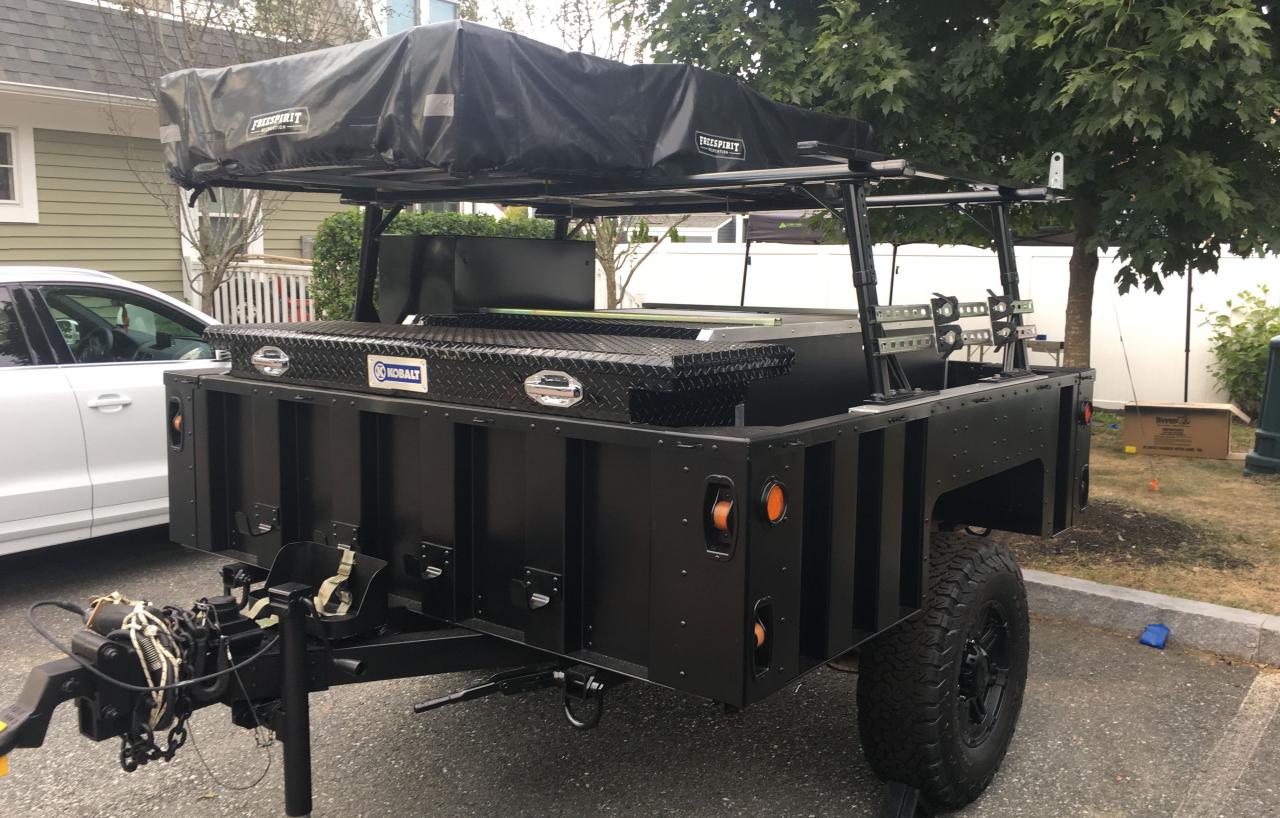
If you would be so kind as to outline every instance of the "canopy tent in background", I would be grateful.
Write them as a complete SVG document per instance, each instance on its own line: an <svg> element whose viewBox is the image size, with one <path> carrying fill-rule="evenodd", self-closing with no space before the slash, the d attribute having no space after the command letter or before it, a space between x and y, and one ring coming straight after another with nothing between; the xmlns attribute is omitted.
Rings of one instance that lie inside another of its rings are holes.
<svg viewBox="0 0 1280 818"><path fill-rule="evenodd" d="M818 245L832 242L825 231L813 225L814 211L796 210L753 212L745 218L744 231L745 250L740 298L740 306L745 306L745 300L748 272L751 261L751 246L753 242Z"/></svg>
<svg viewBox="0 0 1280 818"><path fill-rule="evenodd" d="M832 243L825 231L812 226L814 211L788 210L752 213L745 220L745 240L748 245L753 241L792 244L817 244Z"/></svg>

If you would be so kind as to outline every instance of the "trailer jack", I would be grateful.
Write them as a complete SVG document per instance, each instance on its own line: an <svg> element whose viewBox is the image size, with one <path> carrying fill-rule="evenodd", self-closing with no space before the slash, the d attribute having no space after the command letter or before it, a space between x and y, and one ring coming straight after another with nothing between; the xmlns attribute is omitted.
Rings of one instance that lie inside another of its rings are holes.
<svg viewBox="0 0 1280 818"><path fill-rule="evenodd" d="M483 683L413 705L413 713L420 714L446 706L495 694L513 695L537 689L558 686L563 689L563 710L567 720L575 729L588 730L598 726L603 712L603 698L606 688L605 673L594 667L581 664L562 669L552 663L515 668L495 674ZM589 705L585 717L580 714L579 707ZM616 677L616 684L625 681L624 677Z"/></svg>

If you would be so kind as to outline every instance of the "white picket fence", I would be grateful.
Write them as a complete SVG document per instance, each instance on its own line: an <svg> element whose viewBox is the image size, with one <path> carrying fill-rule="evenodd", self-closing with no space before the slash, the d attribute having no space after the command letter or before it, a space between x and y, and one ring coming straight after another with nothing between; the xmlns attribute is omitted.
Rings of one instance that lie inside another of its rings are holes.
<svg viewBox="0 0 1280 818"><path fill-rule="evenodd" d="M311 293L312 267L301 265L258 263L247 263L239 266L235 273L214 293L213 314L220 322L231 324L279 322L301 322L317 320L317 316Z"/></svg>

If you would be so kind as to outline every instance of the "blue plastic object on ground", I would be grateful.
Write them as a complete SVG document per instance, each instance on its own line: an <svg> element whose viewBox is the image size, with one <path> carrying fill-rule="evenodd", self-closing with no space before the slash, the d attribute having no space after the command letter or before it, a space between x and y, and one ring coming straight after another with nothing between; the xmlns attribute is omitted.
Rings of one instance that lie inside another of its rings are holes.
<svg viewBox="0 0 1280 818"><path fill-rule="evenodd" d="M1159 649L1164 649L1169 633L1169 628L1163 624L1155 623L1147 626L1139 639L1140 644L1146 645Z"/></svg>

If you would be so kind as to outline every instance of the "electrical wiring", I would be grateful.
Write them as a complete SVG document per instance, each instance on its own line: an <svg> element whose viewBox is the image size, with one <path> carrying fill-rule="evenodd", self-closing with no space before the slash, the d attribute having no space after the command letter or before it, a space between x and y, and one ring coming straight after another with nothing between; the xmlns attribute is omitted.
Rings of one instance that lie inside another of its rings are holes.
<svg viewBox="0 0 1280 818"><path fill-rule="evenodd" d="M31 605L27 611L27 621L34 631L62 653L73 660L88 672L105 682L131 692L151 694L161 691L178 690L212 681L246 667L264 656L279 642L279 636L275 635L255 653L237 663L210 673L176 682L157 685L136 685L119 680L105 673L75 654L35 620L35 611L47 607L55 607L84 617L84 609L74 603L56 600L42 600Z"/></svg>

